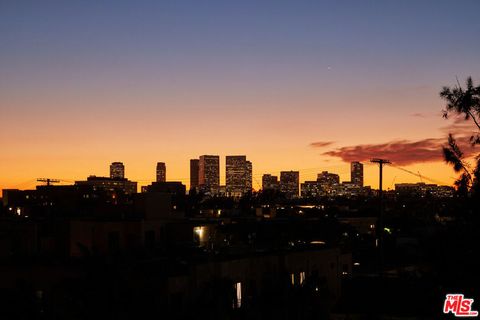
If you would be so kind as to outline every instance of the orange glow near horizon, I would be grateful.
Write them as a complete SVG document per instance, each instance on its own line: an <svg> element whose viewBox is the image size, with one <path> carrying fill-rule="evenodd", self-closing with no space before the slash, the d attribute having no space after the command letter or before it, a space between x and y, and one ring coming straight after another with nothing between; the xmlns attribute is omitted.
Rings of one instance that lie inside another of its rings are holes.
<svg viewBox="0 0 480 320"><path fill-rule="evenodd" d="M326 151L345 146L386 142L401 139L446 138L446 133L441 130L448 122L442 119L438 111L442 104L430 89L427 93L435 99L422 99L406 111L401 102L392 104L392 111L380 108L390 97L377 96L376 107L365 97L361 101L357 96L355 110L343 110L341 106L349 101L329 96L323 98L319 96L296 101L301 111L291 107L294 102L290 99L279 99L264 105L250 105L242 109L239 102L232 108L226 100L206 105L199 101L196 107L186 113L178 106L169 108L159 99L157 109L150 108L155 102L147 103L140 108L128 103L114 108L111 104L98 109L90 109L85 112L63 112L57 108L61 105L77 111L80 104L46 99L57 107L56 111L50 110L46 101L42 107L48 111L40 117L38 110L32 114L12 113L1 129L0 141L3 151L0 160L0 188L33 188L36 184L35 179L41 177L62 179L66 183L84 179L89 175L108 176L110 162L121 161L126 165L126 176L141 186L155 180L155 162L165 162L167 167L167 180L181 181L189 186L189 160L204 154L216 154L221 156L220 160L221 184L225 181L225 155L245 154L253 164L253 188L259 190L263 173L277 174L283 170L300 170L300 181L315 179L317 173L325 170L339 174L342 181L350 180L350 165L337 158L321 155ZM439 161L405 166L409 170L434 179L446 184L452 184L456 173L439 159ZM393 188L393 183L408 182L420 182L419 178L394 168L385 169L384 188ZM365 184L378 188L378 171L375 166L365 163ZM21 101L11 100L11 110L24 110L32 100ZM309 144L316 141L333 141L332 145L321 148L312 148ZM416 110L426 110L431 113L426 117L412 117L411 113ZM19 131L17 123L23 124Z"/></svg>
<svg viewBox="0 0 480 320"><path fill-rule="evenodd" d="M38 106L46 110L42 116L38 110L27 114L17 112L32 103L31 99L11 99L8 120L1 128L0 141L3 151L0 160L0 188L33 188L36 184L35 179L42 176L61 179L68 183L83 179L90 175L108 176L110 162L120 161L125 164L127 177L143 186L155 180L155 162L165 162L167 167L167 180L181 181L189 186L189 160L204 154L220 154L221 184L225 181L225 155L245 154L253 164L253 188L259 190L263 173L277 174L283 170L300 170L300 181L315 179L317 173L325 170L339 174L342 181L350 180L350 165L338 158L326 156L321 153L344 146L383 143L400 139L414 140L430 138L446 139L446 133L443 129L449 122L440 117L442 102L435 96L435 88L430 88L425 93L430 99L423 98L407 108L402 108L402 102L390 103L392 109L381 109L390 96L379 94L373 102L368 98L373 91L355 98L357 109L344 111L343 104L351 104L346 97L337 99L333 93L306 97L296 101L298 108L291 108L294 103L291 96L285 94L265 104L251 104L241 107L241 95L214 103L213 98L201 101L187 112L177 104L172 107L157 98L155 103L145 98L141 107L136 107L130 99L115 107L112 103L99 108L79 111L81 103L50 98ZM439 161L409 165L407 169L446 184L452 184L456 173L439 159ZM420 182L419 178L394 168L385 169L384 188L393 188L393 183L408 182ZM378 169L365 161L365 184L378 188ZM309 145L317 141L333 141L331 145L315 149ZM423 110L425 117L414 117L410 114L417 110ZM75 111L62 111L59 106ZM23 124L20 130L17 123ZM232 105L230 101L239 101Z"/></svg>

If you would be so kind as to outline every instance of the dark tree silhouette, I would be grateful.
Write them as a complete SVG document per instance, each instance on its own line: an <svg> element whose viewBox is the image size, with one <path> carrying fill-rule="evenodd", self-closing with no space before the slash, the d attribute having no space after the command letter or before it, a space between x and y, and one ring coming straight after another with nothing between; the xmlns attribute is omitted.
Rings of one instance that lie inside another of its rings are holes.
<svg viewBox="0 0 480 320"><path fill-rule="evenodd" d="M466 81L466 88L462 88L457 79L457 86L451 87L443 87L439 96L447 102L446 109L442 111L444 118L448 118L450 114L463 116L465 121L472 120L478 129L478 133L470 137L470 141L473 146L480 144L480 86L475 86L471 77L468 77ZM480 192L480 154L476 156L476 164L473 169L471 165L465 160L464 155L453 136L450 132L448 139L448 145L443 148L444 158L447 163L451 164L456 172L461 174L459 178L454 182L457 187L457 191L461 194L466 195L471 191L478 195Z"/></svg>

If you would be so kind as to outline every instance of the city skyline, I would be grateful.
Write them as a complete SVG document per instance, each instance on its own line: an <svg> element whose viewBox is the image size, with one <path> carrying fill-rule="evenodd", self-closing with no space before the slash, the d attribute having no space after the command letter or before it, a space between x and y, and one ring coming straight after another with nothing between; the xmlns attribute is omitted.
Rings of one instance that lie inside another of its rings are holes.
<svg viewBox="0 0 480 320"><path fill-rule="evenodd" d="M470 75L479 83L480 66L478 62L479 42L471 41L479 32L475 14L480 8L477 1L464 1L461 6L448 1L423 2L411 1L360 4L352 0L344 3L303 1L293 4L269 1L261 4L251 1L229 4L212 1L201 7L193 2L175 3L96 4L2 2L0 13L0 37L5 45L0 52L0 88L2 119L0 143L4 151L0 157L0 188L31 188L40 176L72 181L94 174L108 176L106 164L120 159L128 168L128 176L142 185L151 180L151 164L160 160L168 164L169 179L189 183L188 160L199 154L246 154L254 165L254 188L263 173L279 174L282 170L300 171L300 181L312 179L311 168L339 172L342 180L348 180L350 160L365 162L373 156L384 157L413 172L451 185L456 175L442 160L441 148L449 131L467 137L473 129L453 119L446 121L440 116L445 103L438 96L440 89ZM384 184L391 189L394 181L418 182L422 179L399 170L386 168ZM378 186L376 167L365 166L364 185ZM220 183L225 184L225 172L220 169Z"/></svg>
<svg viewBox="0 0 480 320"><path fill-rule="evenodd" d="M111 190L116 186L121 186L130 193L143 192L154 190L173 190L183 185L184 194L188 190L194 190L198 192L204 192L208 194L239 198L251 191L277 190L285 194L288 198L330 196L352 196L361 195L366 196L371 195L372 187L363 185L363 177L364 167L363 163L356 161L350 162L350 180L340 179L339 173L324 171L315 173L316 168L307 176L316 175L316 179L306 180L301 180L299 171L287 170L282 170L278 176L267 173L261 173L261 181L252 174L253 163L247 160L245 155L225 155L225 178L224 185L220 179L221 163L219 155L203 155L196 159L190 159L190 180L194 182L187 186L182 181L166 180L166 163L157 161L156 168L156 180L150 180L137 186L137 181L131 181L125 175L125 165L121 162L111 162L110 167L110 177L105 177L92 174L88 176L86 181L75 181L75 185L80 184L94 185ZM394 187L405 185L408 188L424 188L423 192L432 186L438 186L448 194L454 187L444 185L426 176L422 176L413 172L408 173L419 177L421 182L411 183L400 181L391 181ZM50 178L42 178L37 180L37 187L39 182L49 185L71 182L66 180ZM395 167L400 170L408 171L401 167ZM253 184L254 179L257 189Z"/></svg>
<svg viewBox="0 0 480 320"><path fill-rule="evenodd" d="M79 180L91 177L118 179L127 179L138 182L138 188L145 187L154 182L182 182L188 189L192 188L191 179L195 173L191 171L196 169L197 177L193 187L200 187L199 180L199 159L189 159L189 169L184 173L182 178L173 177L167 179L165 173L167 164L164 162L157 162L151 165L155 167L155 172L149 177L144 177L144 179L137 179L125 174L127 165L121 161L116 161L104 165L107 170L107 173L90 172L85 175L71 179L60 178L56 177L42 178L37 177L17 188L1 188L4 189L28 189L40 185L39 181L44 179L54 180L56 184L63 185L67 185ZM280 178L283 173L295 172L298 173L299 189L300 183L318 179L325 174L337 176L337 183L348 182L362 186L364 185L376 189L375 183L371 184L356 183L352 174L354 174L354 166L360 165L362 178L364 175L364 164L366 169L374 175L379 173L376 165L369 162L352 161L343 166L328 166L295 170L290 168L283 168L277 171L257 172L253 174L252 165L252 161L244 161L250 172L246 179L251 182L253 191L257 191L262 189L264 176L271 176L277 179L280 188ZM390 165L386 168L392 169L396 173L402 173L407 179L396 179L400 176L396 174L390 184L384 179L384 189L394 189L395 184L402 183L418 183L422 182L433 183L440 185L448 185L439 180L419 172L410 171L400 166ZM214 173L212 173L213 179L218 179L218 185L214 183L214 189L227 186L228 182L227 178L228 174L227 164L228 158L247 157L243 156L225 155L222 162L222 156L218 155L204 155L200 157L214 158L216 168ZM159 171L163 178L159 180ZM340 168L340 172L335 170Z"/></svg>

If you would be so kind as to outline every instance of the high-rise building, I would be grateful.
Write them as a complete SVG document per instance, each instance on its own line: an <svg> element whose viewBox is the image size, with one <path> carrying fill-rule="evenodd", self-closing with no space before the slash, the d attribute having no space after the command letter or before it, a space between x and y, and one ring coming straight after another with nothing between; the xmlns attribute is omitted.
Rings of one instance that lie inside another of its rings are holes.
<svg viewBox="0 0 480 320"><path fill-rule="evenodd" d="M270 174L264 174L262 177L262 190L267 190L269 189L274 190L278 190L279 188L279 186L278 177Z"/></svg>
<svg viewBox="0 0 480 320"><path fill-rule="evenodd" d="M166 182L166 166L164 162L158 162L156 166L156 182Z"/></svg>
<svg viewBox="0 0 480 320"><path fill-rule="evenodd" d="M252 163L246 160L246 156L226 156L226 195L231 196L237 197L241 196L252 189Z"/></svg>
<svg viewBox="0 0 480 320"><path fill-rule="evenodd" d="M191 159L190 162L190 190L197 188L199 184L199 159Z"/></svg>
<svg viewBox="0 0 480 320"><path fill-rule="evenodd" d="M280 191L284 193L285 193L286 197L289 198L295 198L299 196L299 172L297 171L282 171L280 174Z"/></svg>
<svg viewBox="0 0 480 320"><path fill-rule="evenodd" d="M364 183L363 166L363 164L359 162L351 162L351 182L356 185L362 187L363 187Z"/></svg>
<svg viewBox="0 0 480 320"><path fill-rule="evenodd" d="M218 193L220 180L219 175L219 155L202 155L199 159L199 176L198 180L199 186L203 191L209 193L214 194Z"/></svg>
<svg viewBox="0 0 480 320"><path fill-rule="evenodd" d="M246 185L246 156L226 156L226 192L228 196L233 196L235 197L242 196L245 191Z"/></svg>
<svg viewBox="0 0 480 320"><path fill-rule="evenodd" d="M338 184L340 183L340 179L338 174L330 173L327 171L323 171L323 172L318 174L317 177L317 181L324 185L330 185Z"/></svg>
<svg viewBox="0 0 480 320"><path fill-rule="evenodd" d="M245 180L246 184L246 188L245 191L248 192L252 191L252 170L253 170L251 161L246 161L246 176Z"/></svg>
<svg viewBox="0 0 480 320"><path fill-rule="evenodd" d="M113 162L110 166L110 178L115 179L124 179L125 177L125 168L122 162Z"/></svg>

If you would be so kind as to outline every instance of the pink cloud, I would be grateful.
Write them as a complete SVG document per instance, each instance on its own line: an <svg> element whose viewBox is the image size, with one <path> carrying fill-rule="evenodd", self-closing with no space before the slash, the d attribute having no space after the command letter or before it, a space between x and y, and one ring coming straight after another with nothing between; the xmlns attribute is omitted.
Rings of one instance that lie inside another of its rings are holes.
<svg viewBox="0 0 480 320"><path fill-rule="evenodd" d="M373 158L383 158L388 159L394 163L400 165L408 165L416 163L443 161L443 156L442 147L447 146L447 135L450 133L454 135L458 145L464 154L466 159L478 153L480 148L471 147L470 137L479 133L475 126L471 121L467 121L463 118L455 117L452 122L446 126L439 129L446 135L441 138L429 138L412 141L413 140L395 140L383 143L375 144L365 144L341 147L322 153L322 155L337 157L346 162L357 161L368 161ZM322 148L331 145L333 142L314 142L309 145L316 148Z"/></svg>
<svg viewBox="0 0 480 320"><path fill-rule="evenodd" d="M324 152L323 155L341 158L344 162L361 161L368 161L373 158L384 158L389 160L398 165L408 165L416 163L443 161L443 155L442 148L446 143L446 138L431 138L416 141L404 140L399 140L378 144L367 144L352 146L347 146ZM475 150L470 146L468 137L457 137L457 142L464 153L466 157L472 156Z"/></svg>

